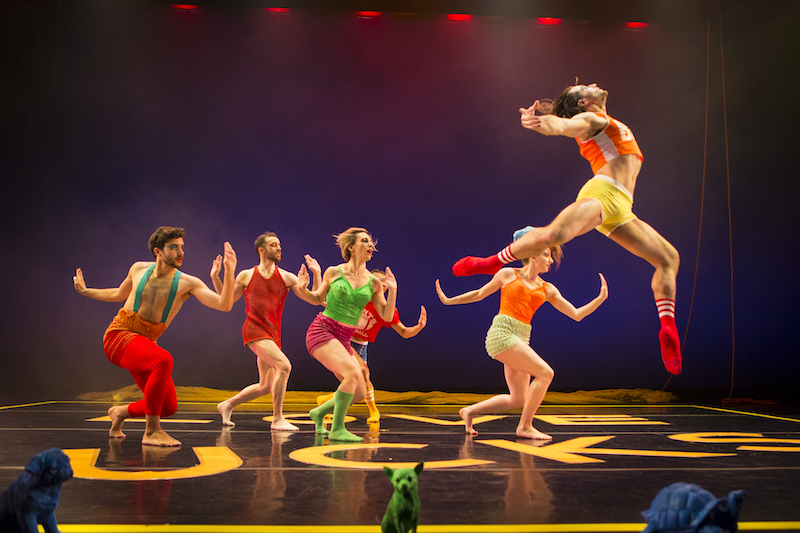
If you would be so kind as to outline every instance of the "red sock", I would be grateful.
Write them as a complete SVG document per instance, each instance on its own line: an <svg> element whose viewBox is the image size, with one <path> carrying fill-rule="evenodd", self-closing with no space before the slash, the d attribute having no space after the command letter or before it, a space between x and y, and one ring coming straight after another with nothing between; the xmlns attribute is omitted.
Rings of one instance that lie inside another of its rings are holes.
<svg viewBox="0 0 800 533"><path fill-rule="evenodd" d="M682 360L680 348L680 342L674 316L675 308L675 304L674 300L666 299L658 299L656 303L661 324L661 328L659 332L659 338L662 360L667 370L674 375L679 375L682 370Z"/></svg>
<svg viewBox="0 0 800 533"><path fill-rule="evenodd" d="M462 258L453 265L452 270L454 275L459 277L464 276L469 276L477 274L487 274L492 275L497 272L507 263L517 260L517 258L510 252L510 244L500 252L492 256L484 258L470 256Z"/></svg>

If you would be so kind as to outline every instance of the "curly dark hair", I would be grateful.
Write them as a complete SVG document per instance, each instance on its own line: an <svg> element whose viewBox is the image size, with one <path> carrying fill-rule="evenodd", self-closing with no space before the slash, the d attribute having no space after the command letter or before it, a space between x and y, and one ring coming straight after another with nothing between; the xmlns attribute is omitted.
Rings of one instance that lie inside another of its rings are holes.
<svg viewBox="0 0 800 533"><path fill-rule="evenodd" d="M156 257L154 250L156 248L163 250L165 243L171 240L183 237L185 232L184 228L164 226L160 226L151 236L148 245L150 251L154 258Z"/></svg>

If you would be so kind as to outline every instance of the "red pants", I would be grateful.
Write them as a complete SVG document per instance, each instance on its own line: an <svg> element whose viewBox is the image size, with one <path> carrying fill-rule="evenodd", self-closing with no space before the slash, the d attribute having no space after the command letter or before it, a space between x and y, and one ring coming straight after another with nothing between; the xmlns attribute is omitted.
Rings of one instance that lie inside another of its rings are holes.
<svg viewBox="0 0 800 533"><path fill-rule="evenodd" d="M118 365L130 372L140 390L145 394L143 399L128 405L128 412L131 417L142 417L146 415L154 415L162 417L172 416L177 410L177 396L172 378L173 360L171 354L146 337L136 335L128 344L121 356Z"/></svg>

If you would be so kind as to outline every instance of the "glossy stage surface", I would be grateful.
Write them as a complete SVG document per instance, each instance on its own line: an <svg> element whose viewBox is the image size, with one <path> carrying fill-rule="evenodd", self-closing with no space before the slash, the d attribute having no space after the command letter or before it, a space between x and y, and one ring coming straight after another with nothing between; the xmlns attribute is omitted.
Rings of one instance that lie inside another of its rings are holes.
<svg viewBox="0 0 800 533"><path fill-rule="evenodd" d="M554 437L551 443L515 438L518 413L475 419L476 437L467 437L456 406L382 407L380 426L367 427L365 410L355 406L347 428L366 439L363 444L331 443L315 436L305 405L286 406L300 432L270 432L263 405L244 405L234 412L235 428L224 430L214 404L180 404L178 414L162 422L164 429L183 443L180 448L164 449L140 445L144 421L125 421L126 439L108 439L107 402L45 402L6 404L0 408L0 485L4 489L18 477L33 454L50 447L61 447L71 458L76 477L63 485L57 516L62 532L376 532L393 490L382 469L425 462L419 489L422 509L419 532L472 532L641 531L645 526L641 515L660 489L676 481L694 482L719 497L739 488L749 491L739 519L740 531L800 531L800 408L730 408L695 405L617 406L542 406L534 426Z"/></svg>

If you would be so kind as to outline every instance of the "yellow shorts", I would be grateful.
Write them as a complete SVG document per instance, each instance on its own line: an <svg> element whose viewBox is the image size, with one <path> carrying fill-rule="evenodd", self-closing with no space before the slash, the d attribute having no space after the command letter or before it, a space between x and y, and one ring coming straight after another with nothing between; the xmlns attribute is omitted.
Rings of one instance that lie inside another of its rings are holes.
<svg viewBox="0 0 800 533"><path fill-rule="evenodd" d="M589 198L597 200L600 204L602 209L602 224L594 228L608 237L615 229L637 218L632 211L633 200L632 195L627 189L612 178L602 175L597 175L585 184L578 193L577 199Z"/></svg>

